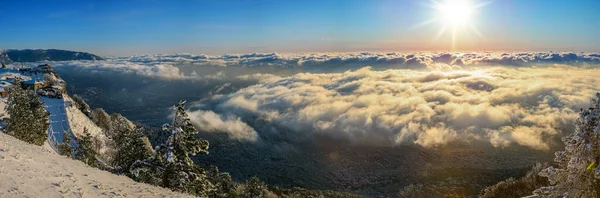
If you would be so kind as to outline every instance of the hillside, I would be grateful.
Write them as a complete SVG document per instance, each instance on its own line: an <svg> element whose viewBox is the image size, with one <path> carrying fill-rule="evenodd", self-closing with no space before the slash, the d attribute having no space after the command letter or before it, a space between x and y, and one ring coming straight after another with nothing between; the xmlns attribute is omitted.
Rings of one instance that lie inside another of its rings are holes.
<svg viewBox="0 0 600 198"><path fill-rule="evenodd" d="M173 192L167 189L135 182L124 176L120 176L116 175L90 167L79 161L69 159L45 148L25 143L10 136L0 132L0 197L190 197L187 195Z"/></svg>
<svg viewBox="0 0 600 198"><path fill-rule="evenodd" d="M80 60L103 60L103 58L93 54L85 52L79 52L66 50L50 49L28 49L20 50L11 49L7 50L0 51L0 60L6 63L19 62L26 62L49 61L57 61Z"/></svg>

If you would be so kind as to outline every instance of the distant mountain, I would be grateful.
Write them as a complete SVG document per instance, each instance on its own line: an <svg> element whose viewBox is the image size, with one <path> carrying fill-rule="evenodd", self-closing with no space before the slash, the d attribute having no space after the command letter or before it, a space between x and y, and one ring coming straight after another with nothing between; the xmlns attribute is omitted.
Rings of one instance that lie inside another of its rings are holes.
<svg viewBox="0 0 600 198"><path fill-rule="evenodd" d="M7 63L18 62L26 62L49 61L58 61L81 60L103 60L103 58L93 54L85 52L80 52L64 50L54 49L28 49L20 50L10 49L8 50L0 50L0 60L1 60Z"/></svg>

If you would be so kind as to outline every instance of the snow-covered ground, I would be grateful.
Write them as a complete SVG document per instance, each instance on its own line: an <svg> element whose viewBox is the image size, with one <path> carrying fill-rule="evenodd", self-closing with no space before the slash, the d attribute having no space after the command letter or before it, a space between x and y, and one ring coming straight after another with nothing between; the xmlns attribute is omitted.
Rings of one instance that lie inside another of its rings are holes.
<svg viewBox="0 0 600 198"><path fill-rule="evenodd" d="M6 134L0 133L0 197L113 197L190 197L192 196L173 192L167 189L135 182L129 178L112 174L111 173L90 167L79 161L74 160L61 156L46 148L25 143Z"/></svg>
<svg viewBox="0 0 600 198"><path fill-rule="evenodd" d="M17 70L15 69L6 69L0 68L0 81L6 81L10 79L15 79L13 78L17 77L21 78L22 81L26 81L31 80L31 76L22 74ZM39 79L39 76L35 76L38 77ZM12 80L11 81L12 83Z"/></svg>

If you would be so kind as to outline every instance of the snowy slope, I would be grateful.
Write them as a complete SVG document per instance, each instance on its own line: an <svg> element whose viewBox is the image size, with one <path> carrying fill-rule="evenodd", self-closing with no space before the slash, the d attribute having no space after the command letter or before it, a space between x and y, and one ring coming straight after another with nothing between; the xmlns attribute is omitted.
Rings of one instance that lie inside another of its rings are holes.
<svg viewBox="0 0 600 198"><path fill-rule="evenodd" d="M51 151L46 148L25 143L6 134L0 133L0 197L191 197L191 196L170 191L170 190L141 183L137 183L126 177L116 175L87 166L81 162L57 155L54 151Z"/></svg>
<svg viewBox="0 0 600 198"><path fill-rule="evenodd" d="M99 127L94 123L84 114L80 110L76 108L73 101L67 94L63 94L64 100L68 103L74 104L72 105L67 105L65 109L69 124L72 131L75 136L79 139L84 136L84 128L86 128L92 137L93 137L100 141L101 147L102 149L99 151L95 151L101 154L105 153L107 148L106 143L107 138Z"/></svg>

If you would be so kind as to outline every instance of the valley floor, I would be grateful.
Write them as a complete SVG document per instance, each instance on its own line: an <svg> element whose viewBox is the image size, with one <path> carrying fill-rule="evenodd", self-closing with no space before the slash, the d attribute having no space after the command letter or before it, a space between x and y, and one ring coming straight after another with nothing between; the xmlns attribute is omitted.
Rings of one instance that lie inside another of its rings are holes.
<svg viewBox="0 0 600 198"><path fill-rule="evenodd" d="M3 133L0 133L0 197L189 197L189 195L179 194L166 189L132 181L132 180L124 176L119 176L87 166L80 161L72 160L64 156L58 155L47 146L43 147L28 144Z"/></svg>

